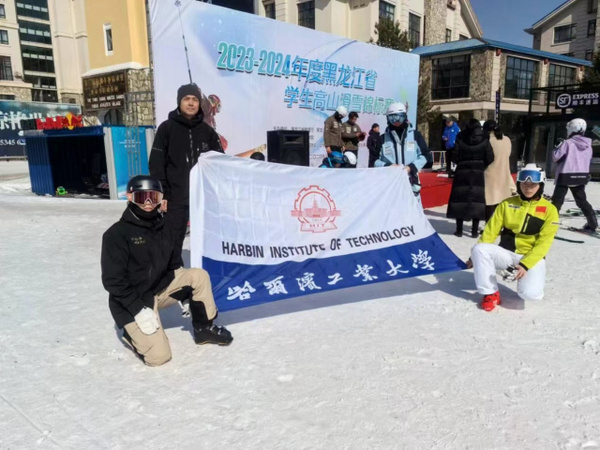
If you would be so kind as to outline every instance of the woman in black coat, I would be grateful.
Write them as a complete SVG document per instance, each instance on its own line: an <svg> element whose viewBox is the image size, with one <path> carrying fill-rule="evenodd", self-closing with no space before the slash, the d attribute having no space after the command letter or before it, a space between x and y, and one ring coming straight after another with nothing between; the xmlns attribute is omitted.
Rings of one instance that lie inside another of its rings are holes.
<svg viewBox="0 0 600 450"><path fill-rule="evenodd" d="M459 133L456 142L456 169L447 211L447 217L456 219L456 236L462 237L464 220L472 220L472 237L478 237L479 220L485 220L485 209L486 203L484 173L487 166L493 162L494 158L493 150L489 141L489 136L483 130L479 121L475 119L470 119L465 130Z"/></svg>

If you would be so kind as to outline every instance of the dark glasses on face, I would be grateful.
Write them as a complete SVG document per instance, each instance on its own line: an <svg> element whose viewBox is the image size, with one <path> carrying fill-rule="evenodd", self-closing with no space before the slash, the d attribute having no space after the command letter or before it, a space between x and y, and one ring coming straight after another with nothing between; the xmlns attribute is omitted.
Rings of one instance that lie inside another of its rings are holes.
<svg viewBox="0 0 600 450"><path fill-rule="evenodd" d="M133 191L132 194L132 202L138 204L143 205L149 202L152 204L157 204L161 202L163 198L163 193L156 191Z"/></svg>

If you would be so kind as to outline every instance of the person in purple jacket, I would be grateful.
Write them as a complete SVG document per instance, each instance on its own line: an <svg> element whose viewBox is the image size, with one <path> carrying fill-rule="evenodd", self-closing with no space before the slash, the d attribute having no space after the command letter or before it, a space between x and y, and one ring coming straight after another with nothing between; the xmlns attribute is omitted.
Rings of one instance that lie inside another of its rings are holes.
<svg viewBox="0 0 600 450"><path fill-rule="evenodd" d="M587 200L585 191L585 187L590 177L590 167L592 155L591 139L584 136L587 125L584 119L576 118L567 124L567 134L568 138L553 150L553 160L557 165L555 173L555 188L552 198L552 202L559 212L563 204L567 192L570 188L577 205L583 212L587 220L587 224L583 227L585 231L594 232L599 225L593 208Z"/></svg>

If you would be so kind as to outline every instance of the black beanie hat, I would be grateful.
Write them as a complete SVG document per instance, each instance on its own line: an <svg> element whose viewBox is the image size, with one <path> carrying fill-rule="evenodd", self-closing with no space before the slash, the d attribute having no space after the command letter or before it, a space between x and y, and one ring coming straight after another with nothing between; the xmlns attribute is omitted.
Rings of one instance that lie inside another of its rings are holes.
<svg viewBox="0 0 600 450"><path fill-rule="evenodd" d="M189 95L193 95L201 102L201 92L199 88L195 83L190 83L192 84L183 85L178 89L177 94L177 106L179 107L183 98Z"/></svg>

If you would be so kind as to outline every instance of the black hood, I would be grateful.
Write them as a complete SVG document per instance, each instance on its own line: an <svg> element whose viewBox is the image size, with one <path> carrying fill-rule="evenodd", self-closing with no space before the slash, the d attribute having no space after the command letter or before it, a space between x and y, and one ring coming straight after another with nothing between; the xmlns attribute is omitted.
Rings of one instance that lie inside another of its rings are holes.
<svg viewBox="0 0 600 450"><path fill-rule="evenodd" d="M489 140L489 136L482 128L478 127L470 131L467 130L462 132L461 135L462 140L466 143L473 146L480 144L486 140Z"/></svg>
<svg viewBox="0 0 600 450"><path fill-rule="evenodd" d="M193 128L197 126L203 122L204 114L201 107L199 108L199 112L190 120L184 117L179 110L179 107L170 112L167 119L173 120L183 125L188 128Z"/></svg>

